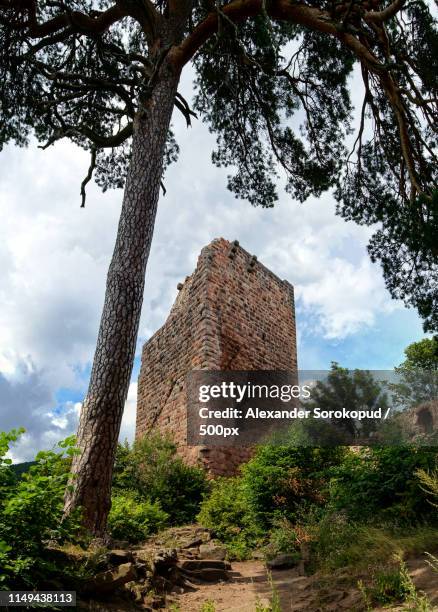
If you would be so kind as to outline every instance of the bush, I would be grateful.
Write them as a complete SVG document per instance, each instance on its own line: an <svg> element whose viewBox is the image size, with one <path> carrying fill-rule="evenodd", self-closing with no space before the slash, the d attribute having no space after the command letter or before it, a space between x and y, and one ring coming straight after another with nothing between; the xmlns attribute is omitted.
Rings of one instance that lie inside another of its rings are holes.
<svg viewBox="0 0 438 612"><path fill-rule="evenodd" d="M413 584L406 580L407 572L403 572L398 568L392 569L388 569L377 572L374 577L374 585L370 593L373 602L379 604L387 604L392 603L395 601L405 601L407 597L411 594Z"/></svg>
<svg viewBox="0 0 438 612"><path fill-rule="evenodd" d="M327 448L320 448L266 445L259 447L254 457L242 468L243 480L243 486L246 491L248 501L261 524L267 527L271 526L275 520L284 517L294 522L314 505L320 506L327 502L329 487L330 469L342 461L346 451L343 447Z"/></svg>
<svg viewBox="0 0 438 612"><path fill-rule="evenodd" d="M421 447L417 448L395 447L362 448L359 452L351 452L346 455L343 462L332 470L333 478L331 484L331 505L334 509L346 512L351 520L358 521L372 520L374 524L388 521L399 524L415 523L425 519L433 519L433 509L420 485L417 475L418 470L429 471L436 469L438 455L435 449Z"/></svg>
<svg viewBox="0 0 438 612"><path fill-rule="evenodd" d="M341 568L353 568L359 571L389 563L396 557L400 557L423 554L428 548L431 542L437 542L437 529L428 525L398 529L377 527L360 523L351 522L345 514L341 512L332 514L327 513L314 517L312 524L307 525L307 530L311 537L311 556L313 568L330 574Z"/></svg>
<svg viewBox="0 0 438 612"><path fill-rule="evenodd" d="M37 453L34 465L17 480L10 466L10 461L4 458L9 446L24 430L15 430L9 434L0 433L0 586L8 588L33 587L45 576L51 576L53 566L46 557L45 548L48 541L62 542L75 539L79 532L79 517L77 513L63 521L63 499L69 476L70 459L77 451L74 447L74 437L69 438L59 444L56 450Z"/></svg>
<svg viewBox="0 0 438 612"><path fill-rule="evenodd" d="M133 492L138 500L149 500L153 503L157 502L168 517L169 523L173 525L179 525L192 522L199 511L201 502L208 487L205 472L200 468L186 465L176 453L176 446L169 439L158 434L152 434L135 442L132 448L126 443L118 447L114 471L113 488L116 493Z"/></svg>
<svg viewBox="0 0 438 612"><path fill-rule="evenodd" d="M109 531L114 538L136 543L146 539L150 535L157 532L167 523L168 519L167 513L163 511L158 503L153 503L149 501L140 501L131 494L119 494L112 497L112 504L108 519L108 527Z"/></svg>
<svg viewBox="0 0 438 612"><path fill-rule="evenodd" d="M198 516L198 520L203 526L213 529L215 534L226 546L231 559L244 559L248 557L252 549L256 547L263 535L262 530L257 526L255 518L245 493L242 479L238 477L232 478L219 478L213 482L210 496L202 502L201 510Z"/></svg>
<svg viewBox="0 0 438 612"><path fill-rule="evenodd" d="M301 527L294 525L287 519L283 517L275 520L269 534L269 540L264 549L266 559L271 559L281 553L286 553L295 556L297 562L301 556L300 548L302 543L308 540L307 533Z"/></svg>
<svg viewBox="0 0 438 612"><path fill-rule="evenodd" d="M375 605L387 607L392 604L403 602L408 605L402 609L420 612L432 612L432 608L426 595L422 592L418 592L406 566L402 559L399 559L399 567L388 567L375 572L371 585L365 588L362 582L359 586L368 609Z"/></svg>

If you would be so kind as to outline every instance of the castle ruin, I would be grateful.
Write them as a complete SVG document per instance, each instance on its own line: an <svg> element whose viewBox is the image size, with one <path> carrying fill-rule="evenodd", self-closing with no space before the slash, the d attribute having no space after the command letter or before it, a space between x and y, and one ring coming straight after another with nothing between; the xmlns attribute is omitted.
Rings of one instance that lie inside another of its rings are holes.
<svg viewBox="0 0 438 612"><path fill-rule="evenodd" d="M202 249L195 271L178 285L179 293L166 322L144 345L138 387L136 439L151 431L169 433L177 445L179 454L190 464L200 464L213 476L234 474L239 465L250 458L252 449L243 447L204 447L187 445L187 413L186 376L191 370L297 370L295 313L293 286L285 280L281 280L235 241L231 243L221 238L214 241Z"/></svg>

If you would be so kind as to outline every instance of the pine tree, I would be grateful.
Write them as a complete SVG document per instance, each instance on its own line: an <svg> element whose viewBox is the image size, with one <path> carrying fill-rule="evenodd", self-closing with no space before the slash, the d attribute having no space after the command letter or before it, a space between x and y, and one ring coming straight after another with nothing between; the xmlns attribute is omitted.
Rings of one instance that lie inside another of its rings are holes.
<svg viewBox="0 0 438 612"><path fill-rule="evenodd" d="M286 174L286 189L299 201L333 188L339 203L340 214L359 223L380 225L369 245L372 258L381 261L390 292L418 309L429 329L438 327L437 270L438 196L433 187L436 176L438 38L428 5L422 0L384 2L373 0L0 0L0 145L12 141L23 147L34 136L45 149L64 137L90 152L90 167L80 189L84 206L86 185L93 174L101 187L125 187L114 254L109 268L104 306L88 392L82 410L77 442L83 451L74 461L75 487L66 497L66 511L82 505L85 523L96 535L104 531L110 503L111 474L123 408L131 374L144 288L144 281L163 171L177 157L177 147L169 126L175 106L190 123L196 111L218 137L213 163L233 168L227 187L255 205L272 206L276 199L277 173ZM347 152L344 138L353 129L350 93L354 66L363 80L364 94L354 151ZM194 111L178 91L181 72L190 63L196 68L196 94Z"/></svg>

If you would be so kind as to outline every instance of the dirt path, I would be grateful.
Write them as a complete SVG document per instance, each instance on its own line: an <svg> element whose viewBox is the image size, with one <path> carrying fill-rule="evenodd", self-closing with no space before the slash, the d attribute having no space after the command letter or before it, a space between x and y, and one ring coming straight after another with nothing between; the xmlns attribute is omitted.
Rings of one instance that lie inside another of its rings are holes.
<svg viewBox="0 0 438 612"><path fill-rule="evenodd" d="M266 606L271 602L272 590L267 571L263 563L259 561L232 562L231 581L201 586L195 591L177 595L176 602L181 612L199 612L206 601L211 600L215 605L215 612L255 612L257 600ZM286 612L335 612L339 611L360 612L365 609L361 596L356 588L352 588L350 576L337 576L336 583L329 579L322 580L316 576L299 576L298 569L272 571L272 581L280 599L281 611ZM426 592L432 604L432 610L438 611L438 581L436 576L423 560L416 559L408 563L411 574L418 588ZM385 610L406 610L409 608L396 606Z"/></svg>
<svg viewBox="0 0 438 612"><path fill-rule="evenodd" d="M180 595L177 599L181 612L198 612L207 600L213 601L215 605L215 612L255 612L257 602L265 606L270 603L272 595L272 588L267 571L263 563L259 561L233 562L230 581L212 585L203 585L196 591ZM294 568L289 570L273 570L271 574L274 587L279 597L282 611L295 612L306 610L354 610L355 600L360 600L360 596L357 592L353 598L348 591L330 588L325 589L317 582L315 577L300 576L298 570Z"/></svg>
<svg viewBox="0 0 438 612"><path fill-rule="evenodd" d="M257 598L266 605L270 597L271 589L265 567L260 561L248 561L244 562L232 562L231 581L210 585L201 585L198 590L182 594L178 598L178 603L182 612L198 612L206 600L212 600L215 604L216 612L254 612ZM285 578L294 574L296 570L284 570Z"/></svg>

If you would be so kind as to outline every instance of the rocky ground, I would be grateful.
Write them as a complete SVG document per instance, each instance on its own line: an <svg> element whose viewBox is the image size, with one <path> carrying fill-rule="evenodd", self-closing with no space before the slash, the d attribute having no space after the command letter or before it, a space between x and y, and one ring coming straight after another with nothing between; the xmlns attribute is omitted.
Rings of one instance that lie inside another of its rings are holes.
<svg viewBox="0 0 438 612"><path fill-rule="evenodd" d="M357 587L359 576L353 578L349 572L339 572L328 578L317 574L307 576L305 566L287 567L287 559L279 557L269 570L261 559L230 563L225 560L225 550L220 543L213 540L211 531L195 526L167 530L141 546L127 548L122 541L113 550L96 553L101 556L96 566L100 569L77 585L80 595L78 609L83 610L119 611L140 610L166 610L173 612L200 612L207 601L214 603L214 612L255 612L269 606L275 592L283 612L331 612L342 611L361 612L367 609L362 596ZM438 581L435 574L422 557L407 560L408 568L417 588L427 594L433 610L438 610ZM415 609L404 606L385 607L384 610L403 611Z"/></svg>
<svg viewBox="0 0 438 612"><path fill-rule="evenodd" d="M202 585L194 592L185 593L177 598L180 612L198 612L205 601L209 600L215 603L215 612L255 612L257 603L268 607L272 597L272 584L278 595L282 612L334 612L338 611L361 612L367 609L359 590L351 585L351 577L339 575L332 581L316 576L301 576L297 568L277 570L271 570L271 580L262 561L233 562L230 582L211 585ZM417 587L427 594L433 610L438 610L438 580L432 571L422 559L413 559L407 563ZM406 611L410 609L404 605L395 605L372 609L376 611Z"/></svg>

